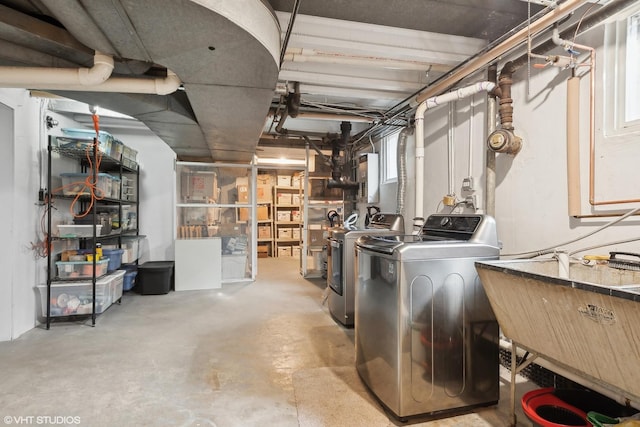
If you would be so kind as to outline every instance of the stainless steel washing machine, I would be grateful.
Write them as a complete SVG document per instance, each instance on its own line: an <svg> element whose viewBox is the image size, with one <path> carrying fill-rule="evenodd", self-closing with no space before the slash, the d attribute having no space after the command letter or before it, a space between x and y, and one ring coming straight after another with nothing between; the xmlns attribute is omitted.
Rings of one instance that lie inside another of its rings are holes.
<svg viewBox="0 0 640 427"><path fill-rule="evenodd" d="M401 419L423 414L437 416L448 412L495 404L499 398L499 328L474 266L474 261L498 259L499 246L494 218L484 215L455 215L435 214L426 219L421 235L399 236L364 236L357 239L358 265L358 286L356 291L355 312L356 368L362 379L388 410Z"/></svg>
<svg viewBox="0 0 640 427"><path fill-rule="evenodd" d="M329 232L328 271L327 281L329 286L328 303L329 311L335 320L347 327L354 327L354 296L356 276L355 259L355 240L364 235L387 235L404 233L404 223L402 215L394 214L377 213L372 215L367 228L357 229L348 229L341 227L332 228Z"/></svg>

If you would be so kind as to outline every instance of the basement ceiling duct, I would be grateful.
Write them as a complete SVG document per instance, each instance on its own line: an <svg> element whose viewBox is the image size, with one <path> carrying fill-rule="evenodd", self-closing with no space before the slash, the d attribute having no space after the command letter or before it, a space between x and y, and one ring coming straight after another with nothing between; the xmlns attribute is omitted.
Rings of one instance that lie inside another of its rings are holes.
<svg viewBox="0 0 640 427"><path fill-rule="evenodd" d="M173 78L173 72L182 83L183 90L166 95L123 93L99 93L82 87L50 86L54 93L93 105L98 105L139 119L170 146L181 159L248 163L252 161L277 81L280 52L280 28L271 8L260 0L152 0L99 2L80 0L59 0L47 7L37 2L24 7L32 16L11 10L11 23L0 17L0 28L13 25L13 31L0 32L1 42L26 47L31 51L13 49L0 55L0 65L39 67L43 66L76 68L90 66L90 52L100 52L115 59L113 78L120 78L118 72L145 73L126 77L133 78ZM26 35L13 24L17 20L27 23L29 28L38 28L37 36ZM43 54L60 60L42 60ZM44 21L33 16L50 17ZM50 24L56 19L62 26Z"/></svg>

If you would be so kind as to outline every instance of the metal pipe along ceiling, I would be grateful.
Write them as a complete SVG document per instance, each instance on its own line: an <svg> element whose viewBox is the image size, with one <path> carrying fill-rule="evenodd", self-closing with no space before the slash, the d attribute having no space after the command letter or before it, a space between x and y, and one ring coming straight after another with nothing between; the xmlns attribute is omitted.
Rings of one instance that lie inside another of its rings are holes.
<svg viewBox="0 0 640 427"><path fill-rule="evenodd" d="M429 98L442 92L448 88L454 85L464 78L495 60L502 55L517 47L519 45L526 42L527 38L535 35L554 23L562 19L587 2L587 0L568 0L556 8L528 26L522 29L492 49L481 55L472 59L451 73L445 78L435 83L419 94L414 99L411 104L414 107Z"/></svg>

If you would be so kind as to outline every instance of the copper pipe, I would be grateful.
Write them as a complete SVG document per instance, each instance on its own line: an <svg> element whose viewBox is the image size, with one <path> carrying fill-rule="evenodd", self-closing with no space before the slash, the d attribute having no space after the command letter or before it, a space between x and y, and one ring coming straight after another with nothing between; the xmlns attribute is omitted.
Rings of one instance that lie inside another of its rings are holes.
<svg viewBox="0 0 640 427"><path fill-rule="evenodd" d="M469 75L488 64L517 46L526 41L529 35L534 35L543 30L549 25L565 17L587 2L587 0L568 0L556 8L527 27L522 29L494 48L483 54L471 60L445 78L426 88L424 92L419 93L410 103L414 107L429 98L440 94Z"/></svg>
<svg viewBox="0 0 640 427"><path fill-rule="evenodd" d="M587 46L572 43L572 47L589 51L590 83L589 114L590 125L589 134L589 147L590 153L589 176L589 203L593 206L597 206L618 204L639 203L640 199L603 200L599 201L595 201L595 90L596 80L595 76L596 58L596 53L594 48ZM614 214L581 214L572 216L576 218L590 218L606 216L618 216Z"/></svg>
<svg viewBox="0 0 640 427"><path fill-rule="evenodd" d="M576 215L572 217L579 219L596 218L617 217L625 215L628 212L618 212L616 213L606 213L586 214ZM640 213L636 214L633 215L636 216L640 215Z"/></svg>
<svg viewBox="0 0 640 427"><path fill-rule="evenodd" d="M587 46L577 44L573 44L573 47L590 51L590 59L591 66L590 73L590 128L589 132L590 144L590 156L589 179L589 203L593 206L617 204L624 204L640 202L640 199L603 200L599 201L595 201L595 87L596 83L595 78L596 56L595 49Z"/></svg>

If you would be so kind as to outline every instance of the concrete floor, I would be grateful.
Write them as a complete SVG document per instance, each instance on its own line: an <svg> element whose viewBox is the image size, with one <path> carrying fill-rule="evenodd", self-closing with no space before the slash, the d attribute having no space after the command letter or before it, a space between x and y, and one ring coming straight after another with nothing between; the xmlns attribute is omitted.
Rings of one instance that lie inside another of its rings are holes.
<svg viewBox="0 0 640 427"><path fill-rule="evenodd" d="M83 323L54 323L50 331L38 327L14 341L0 343L0 411L5 425L18 424L19 417L80 417L66 419L67 424L61 424L60 418L51 418L51 425L114 426L304 426L364 426L368 427L404 425L388 417L358 377L354 367L354 345L353 330L344 329L332 320L323 301L323 281L301 279L296 260L260 259L258 280L254 283L225 285L221 290L180 292L148 297L126 292L121 305L113 306L99 318L95 328ZM504 370L500 405L459 416L427 422L414 421L408 424L430 426L508 426L508 373ZM532 425L519 409L519 427ZM534 387L526 382L518 386L518 396ZM47 420L33 418L30 424L45 425Z"/></svg>

